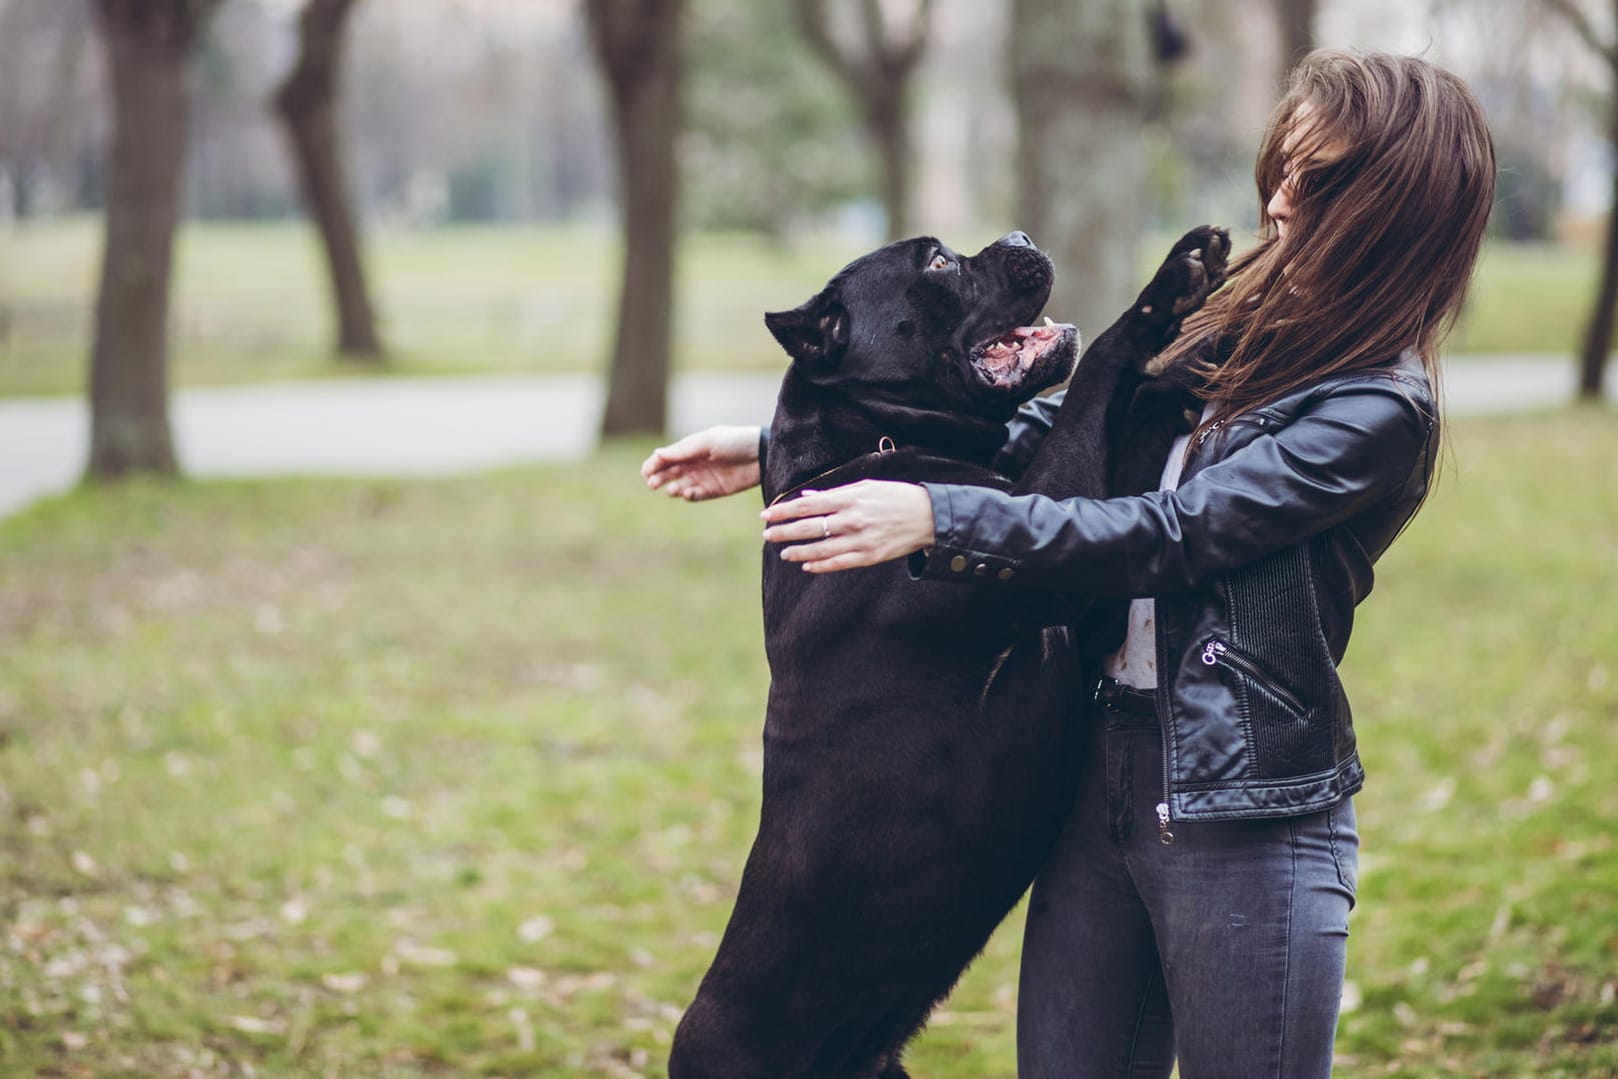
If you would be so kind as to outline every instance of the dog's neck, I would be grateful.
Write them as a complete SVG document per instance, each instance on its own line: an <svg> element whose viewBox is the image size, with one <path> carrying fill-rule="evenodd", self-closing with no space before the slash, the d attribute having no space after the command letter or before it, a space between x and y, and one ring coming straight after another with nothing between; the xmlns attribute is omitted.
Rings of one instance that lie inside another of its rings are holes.
<svg viewBox="0 0 1618 1079"><path fill-rule="evenodd" d="M894 403L869 394L855 394L807 384L795 371L787 372L772 425L764 486L766 500L772 499L831 470L879 450L887 439L896 448L987 466L1007 439L1006 423L969 415L934 412Z"/></svg>

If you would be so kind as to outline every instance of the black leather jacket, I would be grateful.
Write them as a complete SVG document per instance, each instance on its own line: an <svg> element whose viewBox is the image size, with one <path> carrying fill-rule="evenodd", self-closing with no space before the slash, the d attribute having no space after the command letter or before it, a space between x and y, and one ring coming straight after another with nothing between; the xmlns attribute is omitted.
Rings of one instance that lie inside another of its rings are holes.
<svg viewBox="0 0 1618 1079"><path fill-rule="evenodd" d="M1297 815L1333 806L1359 789L1363 781L1348 704L1336 670L1348 643L1355 606L1372 590L1374 562L1409 521L1424 498L1436 458L1438 434L1433 394L1416 355L1409 353L1386 365L1327 378L1210 430L1192 446L1178 489L1122 498L1055 500L976 487L924 483L933 501L936 545L912 560L918 575L1121 597L1156 597L1157 709L1164 730L1166 802L1174 819L1219 819ZM1013 470L1031 456L1055 409L1048 400L1020 413L1003 459Z"/></svg>

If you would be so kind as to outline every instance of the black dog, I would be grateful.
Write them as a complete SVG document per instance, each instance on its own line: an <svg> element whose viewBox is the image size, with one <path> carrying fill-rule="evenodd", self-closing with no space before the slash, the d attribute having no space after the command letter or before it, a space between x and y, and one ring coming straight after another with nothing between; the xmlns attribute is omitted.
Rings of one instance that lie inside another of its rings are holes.
<svg viewBox="0 0 1618 1079"><path fill-rule="evenodd" d="M715 958L675 1035L670 1079L898 1079L901 1051L1032 881L1065 819L1075 778L1082 658L1067 627L1045 628L1033 593L910 579L902 562L828 575L808 575L767 549L763 580L766 644L772 677L766 721L762 815L733 913ZM1050 295L1052 264L1022 233L1015 233L966 258L927 237L889 245L850 264L807 304L765 319L793 360L780 392L763 489L770 501L864 477L1011 486L989 467L1017 405L1070 373L1078 337L1072 326L1028 327ZM1202 228L1181 239L1136 304L1087 351L1057 421L1023 479L1023 487L1060 497L1104 494L1115 484L1110 456L1149 361L1222 278L1228 236ZM1134 454L1159 469L1182 409L1158 409L1154 447Z"/></svg>

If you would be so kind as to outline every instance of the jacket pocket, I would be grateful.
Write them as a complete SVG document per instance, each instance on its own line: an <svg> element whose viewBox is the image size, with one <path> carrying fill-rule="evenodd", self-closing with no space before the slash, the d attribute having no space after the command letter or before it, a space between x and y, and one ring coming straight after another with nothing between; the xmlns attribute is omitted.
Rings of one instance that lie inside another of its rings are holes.
<svg viewBox="0 0 1618 1079"><path fill-rule="evenodd" d="M1222 640L1215 638L1205 644L1201 658L1205 665L1222 667L1239 675L1255 688L1272 698L1300 719L1305 717L1309 710L1296 694L1272 677L1253 659Z"/></svg>

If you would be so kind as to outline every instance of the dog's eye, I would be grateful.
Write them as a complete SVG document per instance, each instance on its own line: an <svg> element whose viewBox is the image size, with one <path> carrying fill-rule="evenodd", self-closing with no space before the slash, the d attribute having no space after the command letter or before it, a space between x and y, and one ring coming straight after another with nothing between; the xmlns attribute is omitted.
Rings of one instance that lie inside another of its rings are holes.
<svg viewBox="0 0 1618 1079"><path fill-rule="evenodd" d="M947 269L950 265L950 259L945 255L941 253L935 255L929 264L929 269L935 271Z"/></svg>

